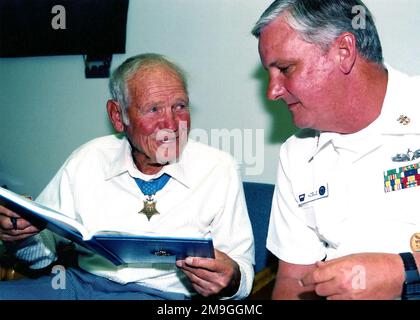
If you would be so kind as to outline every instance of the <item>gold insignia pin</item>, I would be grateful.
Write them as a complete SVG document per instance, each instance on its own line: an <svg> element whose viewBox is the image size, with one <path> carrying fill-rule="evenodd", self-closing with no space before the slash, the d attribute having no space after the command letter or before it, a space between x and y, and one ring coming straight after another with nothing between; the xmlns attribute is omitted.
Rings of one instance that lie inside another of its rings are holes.
<svg viewBox="0 0 420 320"><path fill-rule="evenodd" d="M413 252L420 252L420 233L416 233L414 234L413 234L410 240L410 246Z"/></svg>
<svg viewBox="0 0 420 320"><path fill-rule="evenodd" d="M408 125L410 123L411 119L408 117L404 115L402 115L396 120L400 122L400 124L404 125Z"/></svg>

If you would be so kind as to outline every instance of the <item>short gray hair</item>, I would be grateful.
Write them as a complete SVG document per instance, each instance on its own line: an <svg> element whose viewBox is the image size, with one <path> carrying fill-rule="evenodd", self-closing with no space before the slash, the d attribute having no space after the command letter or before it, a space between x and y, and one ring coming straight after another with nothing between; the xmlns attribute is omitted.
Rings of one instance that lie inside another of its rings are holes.
<svg viewBox="0 0 420 320"><path fill-rule="evenodd" d="M165 66L171 69L178 76L182 83L186 93L188 93L186 77L185 72L177 65L162 55L154 53L147 53L141 54L129 58L122 63L118 68L114 70L110 78L109 87L112 99L118 102L121 107L124 123L128 125L128 120L126 111L130 103L130 96L128 90L127 82L130 78L133 75L142 68L160 66Z"/></svg>
<svg viewBox="0 0 420 320"><path fill-rule="evenodd" d="M275 0L263 13L253 28L252 33L258 39L263 29L274 20L284 14L285 21L295 30L300 33L303 39L307 41L318 45L325 49L329 48L334 40L341 34L345 32L351 32L356 38L356 46L359 53L367 60L373 62L383 65L383 59L382 48L372 14L363 2L359 0ZM362 6L365 12L365 28L353 28L353 20L356 15L352 11L355 6Z"/></svg>

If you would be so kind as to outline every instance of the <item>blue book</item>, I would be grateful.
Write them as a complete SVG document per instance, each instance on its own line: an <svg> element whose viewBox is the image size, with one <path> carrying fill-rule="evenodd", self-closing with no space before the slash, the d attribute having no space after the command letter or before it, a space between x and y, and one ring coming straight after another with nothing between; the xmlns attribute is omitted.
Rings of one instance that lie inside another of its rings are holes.
<svg viewBox="0 0 420 320"><path fill-rule="evenodd" d="M211 238L190 238L141 235L131 234L113 231L98 231L93 234L77 221L53 209L49 208L18 194L0 187L0 204L6 207L20 215L34 225L41 229L46 228L106 258L116 265L142 263L175 263L176 260L183 259L189 256L198 257L214 258L214 252L213 243Z"/></svg>

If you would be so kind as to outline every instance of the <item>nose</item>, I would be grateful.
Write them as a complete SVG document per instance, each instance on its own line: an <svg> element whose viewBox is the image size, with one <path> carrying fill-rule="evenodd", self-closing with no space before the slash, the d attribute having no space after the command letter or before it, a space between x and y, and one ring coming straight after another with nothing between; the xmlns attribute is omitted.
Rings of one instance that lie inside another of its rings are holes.
<svg viewBox="0 0 420 320"><path fill-rule="evenodd" d="M171 130L175 132L178 128L177 127L176 115L169 109L170 110L166 110L165 115L164 113L162 124L163 128L160 129L167 129Z"/></svg>
<svg viewBox="0 0 420 320"><path fill-rule="evenodd" d="M269 83L266 94L268 99L271 100L278 100L282 98L285 94L287 90L286 89L284 85L284 79L282 79L281 75L270 75Z"/></svg>

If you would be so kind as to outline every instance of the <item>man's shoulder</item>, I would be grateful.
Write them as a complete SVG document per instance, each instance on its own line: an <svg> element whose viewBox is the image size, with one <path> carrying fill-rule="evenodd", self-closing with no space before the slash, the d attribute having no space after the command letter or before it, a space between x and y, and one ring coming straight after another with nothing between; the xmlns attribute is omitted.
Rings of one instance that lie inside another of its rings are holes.
<svg viewBox="0 0 420 320"><path fill-rule="evenodd" d="M103 150L119 148L120 147L122 143L124 143L125 139L124 135L114 134L110 134L112 135L108 135L95 138L88 141L78 147L74 152L74 153L81 152L86 152L98 150Z"/></svg>
<svg viewBox="0 0 420 320"><path fill-rule="evenodd" d="M407 116L411 121L410 126L398 127L402 130L401 133L405 131L411 131L413 124L419 123L420 115L420 76L412 76L392 68L391 66L387 65L387 69L389 74L388 86L384 106L385 114L389 119L388 128L392 127L399 121L395 121L401 116Z"/></svg>
<svg viewBox="0 0 420 320"><path fill-rule="evenodd" d="M183 160L185 164L193 164L197 167L201 166L202 168L206 167L206 166L210 168L216 166L222 167L223 166L232 166L237 167L236 161L232 155L227 152L191 139L189 139L187 146L183 152Z"/></svg>
<svg viewBox="0 0 420 320"><path fill-rule="evenodd" d="M115 157L115 152L120 149L122 145L126 142L124 135L112 134L114 135L109 135L95 138L83 144L73 151L69 157L67 162L79 162L83 160L105 158L103 159L109 158L111 159Z"/></svg>
<svg viewBox="0 0 420 320"><path fill-rule="evenodd" d="M173 167L181 171L192 187L208 185L223 183L230 179L234 176L238 169L237 163L231 155L226 152L196 141L189 139L180 159Z"/></svg>
<svg viewBox="0 0 420 320"><path fill-rule="evenodd" d="M415 75L417 76L410 76L407 78L407 82L406 82L408 87L411 91L411 95L415 100L416 98L416 103L420 103L418 102L418 98L420 97L420 75Z"/></svg>
<svg viewBox="0 0 420 320"><path fill-rule="evenodd" d="M391 82L394 86L406 91L405 94L417 96L420 94L420 75L410 75L406 73L396 69L391 66L387 64L386 66L390 76Z"/></svg>
<svg viewBox="0 0 420 320"><path fill-rule="evenodd" d="M194 141L196 140L189 139L188 142L187 146L188 154L192 156L208 159L221 160L229 160L233 161L234 160L233 156L229 153L225 151L216 148L200 142Z"/></svg>

